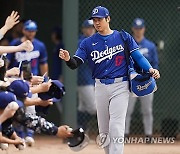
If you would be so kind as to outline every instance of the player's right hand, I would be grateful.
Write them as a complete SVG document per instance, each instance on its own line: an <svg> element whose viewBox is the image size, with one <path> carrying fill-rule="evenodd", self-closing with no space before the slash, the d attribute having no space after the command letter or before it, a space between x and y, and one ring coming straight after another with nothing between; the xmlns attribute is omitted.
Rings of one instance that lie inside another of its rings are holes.
<svg viewBox="0 0 180 154"><path fill-rule="evenodd" d="M15 139L14 142L15 145L22 144L24 143L23 139L19 137Z"/></svg>
<svg viewBox="0 0 180 154"><path fill-rule="evenodd" d="M44 80L44 77L40 76L32 76L31 83L33 85L37 85L41 84Z"/></svg>
<svg viewBox="0 0 180 154"><path fill-rule="evenodd" d="M47 92L52 84L50 79L48 82L45 82L39 85L40 87L40 92Z"/></svg>
<svg viewBox="0 0 180 154"><path fill-rule="evenodd" d="M70 127L66 125L63 125L58 127L58 131L56 135L57 136L61 138L66 138L71 137L74 135L69 131L68 127L69 129Z"/></svg>
<svg viewBox="0 0 180 154"><path fill-rule="evenodd" d="M28 40L26 40L26 41L22 43L18 46L20 51L23 51L24 50L28 52L32 51L34 47L33 46L32 42Z"/></svg>
<svg viewBox="0 0 180 154"><path fill-rule="evenodd" d="M71 60L70 59L70 56L68 51L63 49L60 49L59 52L59 57L64 60L67 61Z"/></svg>
<svg viewBox="0 0 180 154"><path fill-rule="evenodd" d="M39 98L37 98L37 105L45 107L51 105L53 105L52 99L44 100L43 100Z"/></svg>

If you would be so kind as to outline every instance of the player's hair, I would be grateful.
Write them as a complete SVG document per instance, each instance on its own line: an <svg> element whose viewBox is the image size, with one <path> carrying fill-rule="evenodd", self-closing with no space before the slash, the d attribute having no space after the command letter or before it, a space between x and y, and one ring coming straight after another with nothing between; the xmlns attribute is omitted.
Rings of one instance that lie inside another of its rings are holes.
<svg viewBox="0 0 180 154"><path fill-rule="evenodd" d="M106 22L108 18L109 17L111 16L106 16L108 17L105 17Z"/></svg>

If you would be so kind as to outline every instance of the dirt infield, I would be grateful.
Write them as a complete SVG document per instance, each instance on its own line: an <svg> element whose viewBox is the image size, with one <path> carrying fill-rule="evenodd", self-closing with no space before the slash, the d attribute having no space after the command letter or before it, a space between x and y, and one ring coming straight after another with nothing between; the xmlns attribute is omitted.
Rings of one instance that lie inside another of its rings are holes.
<svg viewBox="0 0 180 154"><path fill-rule="evenodd" d="M36 137L36 143L34 147L29 148L29 147L22 151L17 150L12 144L7 151L1 151L0 149L0 154L74 154L78 152L72 152L68 147L66 144L62 144L62 141L56 138L52 137ZM175 144L148 144L150 145L144 144L126 144L125 146L125 150L124 154L180 154L180 144L179 142L175 142ZM80 152L77 153L79 154L104 154L103 150L97 147L97 146L92 140L92 143L86 148Z"/></svg>

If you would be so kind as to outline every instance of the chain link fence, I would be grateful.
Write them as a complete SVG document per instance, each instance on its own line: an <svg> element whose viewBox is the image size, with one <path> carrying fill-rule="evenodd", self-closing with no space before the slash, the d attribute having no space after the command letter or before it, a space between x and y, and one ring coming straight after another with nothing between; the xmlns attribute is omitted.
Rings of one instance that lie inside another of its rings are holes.
<svg viewBox="0 0 180 154"><path fill-rule="evenodd" d="M89 17L93 8L100 5L108 8L110 12L111 18L111 28L119 30L123 29L132 34L131 29L132 22L135 18L139 17L144 19L146 23L146 32L145 36L156 44L158 50L159 60L159 69L161 73L161 79L157 81L158 86L158 90L155 94L153 105L153 135L173 136L177 136L180 131L179 127L180 125L180 103L179 99L180 89L179 91L180 84L178 81L180 74L179 67L180 69L180 36L179 38L180 30L180 11L178 11L178 0L153 0L149 1L145 0L130 0L126 1L120 0L79 0L79 29L81 26L83 21ZM132 117L130 131L130 135L143 135L144 133L141 110L139 100L136 104ZM89 132L96 133L98 132L97 127L97 121L94 117L90 119L86 116L80 120L86 121L88 126ZM81 32L81 29L78 30Z"/></svg>

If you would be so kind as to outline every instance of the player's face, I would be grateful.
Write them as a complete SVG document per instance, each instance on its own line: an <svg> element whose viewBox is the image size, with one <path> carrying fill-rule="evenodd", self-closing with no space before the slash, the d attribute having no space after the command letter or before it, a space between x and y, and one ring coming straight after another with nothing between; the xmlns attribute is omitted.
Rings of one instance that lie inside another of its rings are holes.
<svg viewBox="0 0 180 154"><path fill-rule="evenodd" d="M93 23L95 28L98 32L102 32L103 31L109 27L109 20L111 19L101 18L93 18Z"/></svg>
<svg viewBox="0 0 180 154"><path fill-rule="evenodd" d="M135 37L143 37L145 32L145 28L144 27L142 28L132 28L133 33Z"/></svg>
<svg viewBox="0 0 180 154"><path fill-rule="evenodd" d="M87 37L92 36L96 31L94 27L86 27L82 29L83 34Z"/></svg>
<svg viewBox="0 0 180 154"><path fill-rule="evenodd" d="M23 33L26 38L30 40L33 40L34 39L36 35L36 31L31 31L23 30Z"/></svg>

